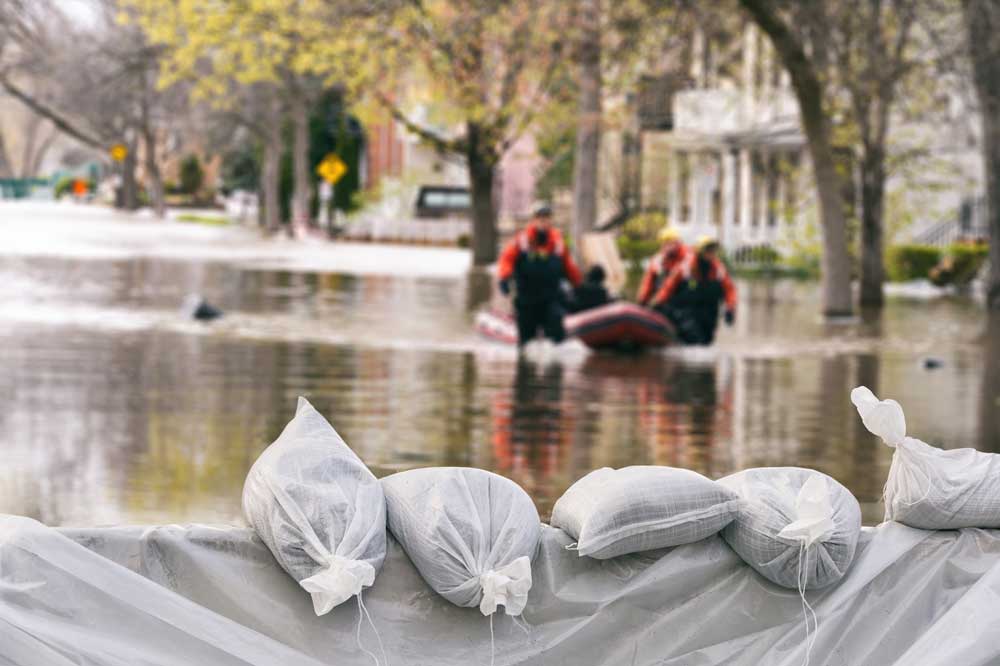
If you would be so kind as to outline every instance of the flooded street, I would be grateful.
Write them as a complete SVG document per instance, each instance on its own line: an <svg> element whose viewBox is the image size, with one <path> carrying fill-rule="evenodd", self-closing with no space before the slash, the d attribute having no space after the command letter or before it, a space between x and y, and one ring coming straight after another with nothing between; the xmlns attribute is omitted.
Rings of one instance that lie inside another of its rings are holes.
<svg viewBox="0 0 1000 666"><path fill-rule="evenodd" d="M722 330L718 346L633 357L594 355L577 343L531 350L520 360L513 349L479 339L472 331L473 313L490 299L490 276L468 270L466 254L452 250L355 245L259 240L248 230L114 219L110 214L71 207L0 204L0 512L31 516L53 525L166 522L240 522L240 492L247 469L292 415L298 394L308 397L379 476L414 467L441 465L477 466L509 476L529 490L544 516L568 485L594 467L653 463L691 468L714 478L754 465L812 466L842 481L862 502L866 524L880 520L879 499L892 453L864 430L849 400L850 388L861 383L904 404L909 433L937 446L1000 451L1000 362L996 343L983 338L985 320L977 305L967 298L892 295L883 314L831 325L818 319L815 283L741 283L738 326ZM213 324L191 323L180 312L180 303L189 292L201 293L228 314ZM926 358L940 359L941 368L925 369Z"/></svg>

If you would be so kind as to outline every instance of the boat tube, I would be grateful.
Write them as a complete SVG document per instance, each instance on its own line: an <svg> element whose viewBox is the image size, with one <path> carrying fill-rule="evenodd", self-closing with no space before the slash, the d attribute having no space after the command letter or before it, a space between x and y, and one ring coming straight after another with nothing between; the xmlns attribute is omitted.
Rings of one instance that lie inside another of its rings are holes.
<svg viewBox="0 0 1000 666"><path fill-rule="evenodd" d="M658 348L679 343L674 327L667 319L655 311L628 302L616 302L566 316L564 321L567 337L576 337L593 349L610 349L622 351L637 351L647 348ZM488 308L476 314L475 325L477 332L486 337L500 342L517 344L517 327L515 318L512 314Z"/></svg>
<svg viewBox="0 0 1000 666"><path fill-rule="evenodd" d="M656 311L629 302L614 302L606 305L569 315L564 320L567 336L579 338L584 344L594 349L613 349L625 351L636 351L648 348L659 348L678 343L678 339L673 324Z"/></svg>

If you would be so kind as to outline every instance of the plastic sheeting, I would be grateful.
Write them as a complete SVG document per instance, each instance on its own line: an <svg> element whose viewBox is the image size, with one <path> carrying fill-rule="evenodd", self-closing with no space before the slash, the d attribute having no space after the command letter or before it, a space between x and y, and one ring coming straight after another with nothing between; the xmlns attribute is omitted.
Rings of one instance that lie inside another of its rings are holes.
<svg viewBox="0 0 1000 666"><path fill-rule="evenodd" d="M53 529L24 518L0 517L0 664L278 664L292 666L322 663L348 666L373 663L356 645L357 609L346 603L321 618L314 615L309 599L249 529L189 526ZM527 635L506 616L494 616L498 664L674 665L745 664L803 664L805 636L798 593L771 584L752 570L717 536L666 551L598 561L565 550L570 538L546 526L534 565L534 582L523 618L529 626ZM863 531L854 564L839 584L807 594L820 619L811 664L925 666L1000 664L1000 531L971 529L931 533L892 523ZM391 538L383 571L364 596L392 664L489 664L489 622L477 609L456 607L428 589L399 547ZM369 647L375 639L368 629L361 639Z"/></svg>

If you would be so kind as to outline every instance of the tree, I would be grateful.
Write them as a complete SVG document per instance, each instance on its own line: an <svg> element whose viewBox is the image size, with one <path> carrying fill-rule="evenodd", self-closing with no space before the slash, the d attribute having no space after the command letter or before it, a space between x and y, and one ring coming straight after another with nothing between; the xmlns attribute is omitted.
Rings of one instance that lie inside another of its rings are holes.
<svg viewBox="0 0 1000 666"><path fill-rule="evenodd" d="M166 50L160 81L162 85L191 81L195 98L206 100L254 133L263 146L261 195L267 228L279 227L279 186L283 120L290 117L293 128L293 158L294 168L293 219L300 222L309 220L312 176L309 172L309 108L330 81L350 76L357 63L345 57L345 46L354 47L350 34L352 17L379 10L378 3L359 7L322 0L222 0L212 3L163 3L158 0L125 0L152 41ZM260 110L249 114L247 105Z"/></svg>
<svg viewBox="0 0 1000 666"><path fill-rule="evenodd" d="M118 22L120 6L115 0L93 0L94 22L81 26L69 19L56 5L44 0L31 4L18 0L0 0L0 13L7 28L1 47L16 56L0 64L0 86L39 117L47 119L62 132L103 155L113 144L124 143L130 151L121 166L122 185L117 204L130 210L138 206L136 172L138 147L142 141L148 189L156 214L164 214L163 191L156 150L157 139L174 116L185 93L180 87L158 88L154 85L159 62L159 50L148 43L140 29Z"/></svg>
<svg viewBox="0 0 1000 666"><path fill-rule="evenodd" d="M476 265L488 264L496 260L498 239L495 193L497 170L502 156L550 101L551 88L562 63L564 29L570 24L567 10L558 3L530 0L512 0L502 3L491 0L453 0L449 2L412 0L394 11L392 27L371 24L379 44L373 47L380 57L378 70L369 80L374 88L374 97L406 128L443 153L460 155L466 160L472 200L473 260ZM441 129L417 118L408 109L400 80L420 80L433 95L432 110L447 128Z"/></svg>
<svg viewBox="0 0 1000 666"><path fill-rule="evenodd" d="M578 22L579 95L573 182L573 222L574 238L579 245L583 233L590 231L597 225L597 213L598 168L600 153L602 110L602 32L601 28L602 8L600 0L584 0L579 4L577 16Z"/></svg>
<svg viewBox="0 0 1000 666"><path fill-rule="evenodd" d="M816 63L816 56L823 57L827 53L825 32L821 31L811 33L810 52L801 37L785 4L777 0L739 0L752 19L769 38L789 75L799 106L800 116L810 155L820 204L820 217L823 240L821 287L822 311L826 316L844 316L852 313L851 279L846 224L842 196L842 181L837 168L836 156L831 139L831 122L828 113L830 104L823 81L824 67ZM823 2L811 0L803 3L793 3L804 11L821 11Z"/></svg>
<svg viewBox="0 0 1000 666"><path fill-rule="evenodd" d="M982 153L987 215L990 232L990 274L987 281L986 304L989 310L1000 310L1000 5L994 0L962 0L962 4L974 83L978 100L982 131Z"/></svg>
<svg viewBox="0 0 1000 666"><path fill-rule="evenodd" d="M852 133L859 155L861 195L860 303L864 306L879 306L883 305L884 261L884 207L890 126L899 88L905 78L919 65L913 44L914 29L920 0L856 0L828 6L825 15L811 11L799 20L814 22L811 32L827 31L830 36L826 43L831 51L831 65L827 77L836 91L842 88L847 94Z"/></svg>

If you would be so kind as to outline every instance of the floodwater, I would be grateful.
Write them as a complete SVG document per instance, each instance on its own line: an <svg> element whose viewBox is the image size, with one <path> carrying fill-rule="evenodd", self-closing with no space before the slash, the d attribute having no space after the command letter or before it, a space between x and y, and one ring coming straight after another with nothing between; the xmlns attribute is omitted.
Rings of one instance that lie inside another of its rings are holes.
<svg viewBox="0 0 1000 666"><path fill-rule="evenodd" d="M686 467L715 478L752 466L812 466L843 482L862 502L866 524L877 522L891 451L865 432L848 398L858 383L903 403L910 433L938 446L1000 451L1000 336L984 334L986 321L974 302L961 296L893 295L883 313L833 325L818 320L815 284L794 282L742 283L739 322L711 349L688 349L628 358L590 353L577 343L532 349L520 360L513 349L479 339L470 331L474 311L491 298L489 275L468 271L466 255L449 250L259 240L246 230L124 220L88 208L3 205L0 213L0 512L28 515L54 525L166 522L239 522L241 488L248 467L293 414L296 396L307 396L378 475L431 465L479 466L511 477L534 497L543 517L571 482L596 467L651 463ZM197 291L228 312L222 320L205 325L188 321L178 312L181 301ZM924 368L927 357L941 361L937 369Z"/></svg>

